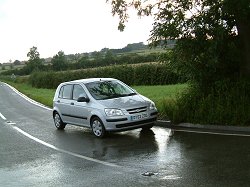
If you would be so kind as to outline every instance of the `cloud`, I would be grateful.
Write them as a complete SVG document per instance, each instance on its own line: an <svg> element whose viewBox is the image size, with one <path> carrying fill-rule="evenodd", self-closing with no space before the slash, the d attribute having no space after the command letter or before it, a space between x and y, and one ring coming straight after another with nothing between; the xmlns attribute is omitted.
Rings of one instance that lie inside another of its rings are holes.
<svg viewBox="0 0 250 187"><path fill-rule="evenodd" d="M110 5L106 4L104 0L45 0L12 0L4 1L0 0L0 26L1 30L0 41L0 62L5 62L16 59L25 60L27 53L32 46L38 47L41 57L47 57L52 56L61 50L68 54L94 51L99 50L105 47L112 48L119 48L123 47L129 43L144 41L149 37L152 22L152 18L148 18L140 19L133 15L124 32L117 31L118 21L117 17L112 17Z"/></svg>

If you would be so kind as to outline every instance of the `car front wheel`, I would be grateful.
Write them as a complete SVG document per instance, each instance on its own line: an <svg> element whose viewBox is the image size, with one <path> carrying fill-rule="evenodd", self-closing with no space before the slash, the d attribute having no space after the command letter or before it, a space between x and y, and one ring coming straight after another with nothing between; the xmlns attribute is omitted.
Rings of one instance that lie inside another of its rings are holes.
<svg viewBox="0 0 250 187"><path fill-rule="evenodd" d="M91 121L91 125L92 131L96 137L100 138L104 137L104 136L106 133L105 128L102 122L98 117L94 117Z"/></svg>
<svg viewBox="0 0 250 187"><path fill-rule="evenodd" d="M65 128L66 124L64 123L63 122L61 119L60 115L57 113L55 113L54 116L54 123L57 129L61 130Z"/></svg>
<svg viewBox="0 0 250 187"><path fill-rule="evenodd" d="M142 126L142 130L150 130L154 125L155 124L151 124L147 125L143 127Z"/></svg>

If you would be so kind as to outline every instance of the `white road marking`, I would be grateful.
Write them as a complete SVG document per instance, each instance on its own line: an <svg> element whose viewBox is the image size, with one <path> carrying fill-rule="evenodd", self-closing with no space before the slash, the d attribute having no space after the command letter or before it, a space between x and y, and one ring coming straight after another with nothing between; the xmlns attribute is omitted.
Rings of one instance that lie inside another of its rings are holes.
<svg viewBox="0 0 250 187"><path fill-rule="evenodd" d="M55 146L45 142L27 133L19 128L15 126L13 126L14 129L21 133L25 136L41 144L50 148L59 152L63 153L83 159L94 162L108 166L113 167L122 167L115 164L99 160L89 157L88 157L75 153L62 149L59 148Z"/></svg>
<svg viewBox="0 0 250 187"><path fill-rule="evenodd" d="M250 137L250 135L246 134L240 134L234 133L236 134L232 133L224 133L214 132L200 131L185 130L175 129L171 129L174 131L187 132L191 133L206 134L218 135L229 136L239 136L246 137Z"/></svg>
<svg viewBox="0 0 250 187"><path fill-rule="evenodd" d="M17 90L13 87L6 83L3 83L6 85L10 88L17 94L22 97L29 102L35 105L45 109L48 110L52 111L52 109L38 102L33 100Z"/></svg>
<svg viewBox="0 0 250 187"><path fill-rule="evenodd" d="M15 125L16 123L9 121L7 121L7 124L11 125Z"/></svg>
<svg viewBox="0 0 250 187"><path fill-rule="evenodd" d="M0 113L0 117L4 120L8 120L5 118L6 117L1 114L3 113Z"/></svg>

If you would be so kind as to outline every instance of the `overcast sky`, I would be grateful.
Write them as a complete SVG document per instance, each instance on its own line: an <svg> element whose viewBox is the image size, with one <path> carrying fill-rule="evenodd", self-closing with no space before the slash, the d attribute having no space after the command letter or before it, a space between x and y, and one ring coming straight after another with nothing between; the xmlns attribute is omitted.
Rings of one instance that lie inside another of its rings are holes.
<svg viewBox="0 0 250 187"><path fill-rule="evenodd" d="M129 43L143 42L147 43L152 27L152 18L137 18L136 14L132 14L124 32L117 31L118 22L118 18L111 15L111 6L106 4L106 0L0 0L0 63L17 60L27 60L27 54L32 46L37 46L41 58L52 57L61 50L66 54L71 54L95 51L98 51L105 47L110 48L120 48L124 47Z"/></svg>

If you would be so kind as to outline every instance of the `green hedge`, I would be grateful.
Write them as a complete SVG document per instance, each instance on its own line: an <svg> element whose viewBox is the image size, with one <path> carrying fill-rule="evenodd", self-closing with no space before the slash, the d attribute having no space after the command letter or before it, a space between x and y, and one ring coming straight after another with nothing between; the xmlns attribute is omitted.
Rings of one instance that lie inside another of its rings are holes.
<svg viewBox="0 0 250 187"><path fill-rule="evenodd" d="M229 80L222 80L215 83L214 87L210 88L210 92L207 94L202 93L200 87L196 85L192 85L185 91L175 100L163 102L163 108L164 113L168 115L173 123L188 122L196 124L198 123L201 124L226 125L243 126L250 126L250 85L249 81L245 81L243 80L234 82Z"/></svg>
<svg viewBox="0 0 250 187"><path fill-rule="evenodd" d="M55 88L62 82L80 79L91 78L102 78L109 77L118 79L124 82L129 85L157 85L174 84L184 82L186 78L181 78L175 73L165 64L145 64L143 65L138 65L130 66L126 65L122 66L113 66L100 68L86 69L74 71L52 72L35 72L30 76L29 81L33 87L42 88Z"/></svg>

